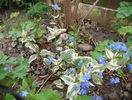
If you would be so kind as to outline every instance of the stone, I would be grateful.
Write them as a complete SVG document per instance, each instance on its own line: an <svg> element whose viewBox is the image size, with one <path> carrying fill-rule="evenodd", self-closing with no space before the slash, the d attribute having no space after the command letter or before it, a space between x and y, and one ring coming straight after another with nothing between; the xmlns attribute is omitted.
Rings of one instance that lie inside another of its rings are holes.
<svg viewBox="0 0 132 100"><path fill-rule="evenodd" d="M64 33L60 35L60 38L63 40L67 40L68 38L68 34L66 33Z"/></svg>
<svg viewBox="0 0 132 100"><path fill-rule="evenodd" d="M80 50L85 51L89 51L93 50L93 46L89 44L83 43L85 44L79 44L78 47Z"/></svg>

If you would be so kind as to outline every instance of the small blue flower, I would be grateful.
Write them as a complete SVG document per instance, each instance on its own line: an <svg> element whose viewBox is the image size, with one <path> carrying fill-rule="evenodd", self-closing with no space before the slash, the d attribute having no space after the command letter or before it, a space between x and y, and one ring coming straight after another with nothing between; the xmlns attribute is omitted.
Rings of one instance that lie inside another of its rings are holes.
<svg viewBox="0 0 132 100"><path fill-rule="evenodd" d="M110 81L110 83L114 83L115 79L113 78L111 78Z"/></svg>
<svg viewBox="0 0 132 100"><path fill-rule="evenodd" d="M81 95L86 95L87 91L86 89L81 89L80 94Z"/></svg>
<svg viewBox="0 0 132 100"><path fill-rule="evenodd" d="M100 96L96 99L99 100L103 100L102 97L103 96Z"/></svg>
<svg viewBox="0 0 132 100"><path fill-rule="evenodd" d="M87 80L91 79L91 74L87 74L83 76L82 75L82 80Z"/></svg>
<svg viewBox="0 0 132 100"><path fill-rule="evenodd" d="M125 53L125 56L129 58L130 56L130 52L126 52L128 53Z"/></svg>
<svg viewBox="0 0 132 100"><path fill-rule="evenodd" d="M74 87L74 91L78 91L79 89L79 88L76 84Z"/></svg>
<svg viewBox="0 0 132 100"><path fill-rule="evenodd" d="M54 58L52 57L50 57L47 62L49 64L51 64L53 62Z"/></svg>
<svg viewBox="0 0 132 100"><path fill-rule="evenodd" d="M51 4L50 6L54 9L57 10L61 10L61 6L60 8L59 6L55 4Z"/></svg>
<svg viewBox="0 0 132 100"><path fill-rule="evenodd" d="M74 41L74 37L69 37L69 41L72 42Z"/></svg>
<svg viewBox="0 0 132 100"><path fill-rule="evenodd" d="M104 65L106 65L108 62L103 58L105 57L101 55L100 57L99 55L99 61Z"/></svg>
<svg viewBox="0 0 132 100"><path fill-rule="evenodd" d="M114 46L114 44L111 44L107 47L110 48L112 49Z"/></svg>
<svg viewBox="0 0 132 100"><path fill-rule="evenodd" d="M115 79L113 78L110 79L110 83L113 84L120 83L120 80L117 76Z"/></svg>
<svg viewBox="0 0 132 100"><path fill-rule="evenodd" d="M115 83L120 83L120 80L117 76L115 79Z"/></svg>
<svg viewBox="0 0 132 100"><path fill-rule="evenodd" d="M27 90L23 91L22 91L20 95L24 97L28 97L27 96L29 93L28 94Z"/></svg>
<svg viewBox="0 0 132 100"><path fill-rule="evenodd" d="M11 66L5 66L4 69L6 71L11 72L13 70Z"/></svg>
<svg viewBox="0 0 132 100"><path fill-rule="evenodd" d="M71 72L75 72L77 70L74 68L70 68Z"/></svg>
<svg viewBox="0 0 132 100"><path fill-rule="evenodd" d="M85 81L87 82L82 82L81 84L81 88L85 88L83 89L90 87L91 86L89 82L90 81Z"/></svg>
<svg viewBox="0 0 132 100"><path fill-rule="evenodd" d="M108 63L106 60L102 60L101 62L104 66L105 65Z"/></svg>
<svg viewBox="0 0 132 100"><path fill-rule="evenodd" d="M96 96L94 94L92 97L92 100L96 100Z"/></svg>
<svg viewBox="0 0 132 100"><path fill-rule="evenodd" d="M128 67L128 69L132 70L132 64L129 64Z"/></svg>
<svg viewBox="0 0 132 100"><path fill-rule="evenodd" d="M98 72L99 75L102 79L103 77L103 73L102 72Z"/></svg>
<svg viewBox="0 0 132 100"><path fill-rule="evenodd" d="M70 72L66 72L66 75L69 76L70 74Z"/></svg>
<svg viewBox="0 0 132 100"><path fill-rule="evenodd" d="M83 60L81 60L78 62L78 66L81 66L83 62Z"/></svg>
<svg viewBox="0 0 132 100"><path fill-rule="evenodd" d="M100 55L102 56L99 56L99 60L101 61L104 60L104 56Z"/></svg>

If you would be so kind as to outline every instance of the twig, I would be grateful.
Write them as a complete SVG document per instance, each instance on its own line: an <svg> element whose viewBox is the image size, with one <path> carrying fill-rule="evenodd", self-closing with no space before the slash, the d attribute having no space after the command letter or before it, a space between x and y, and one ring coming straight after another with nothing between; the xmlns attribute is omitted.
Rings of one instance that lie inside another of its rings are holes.
<svg viewBox="0 0 132 100"><path fill-rule="evenodd" d="M52 74L44 81L43 82L40 88L39 89L36 93L39 93L45 84L51 77L53 74Z"/></svg>

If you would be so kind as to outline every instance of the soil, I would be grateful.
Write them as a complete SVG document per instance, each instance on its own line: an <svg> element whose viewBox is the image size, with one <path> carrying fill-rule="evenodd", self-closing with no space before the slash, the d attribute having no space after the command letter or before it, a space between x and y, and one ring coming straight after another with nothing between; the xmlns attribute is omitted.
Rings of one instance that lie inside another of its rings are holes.
<svg viewBox="0 0 132 100"><path fill-rule="evenodd" d="M105 81L108 83L106 83L101 86L97 86L96 90L101 93L100 94L102 97L103 95L103 100L132 100L132 81L131 79L132 77L125 79L119 84L113 85L111 85L107 82L109 82L109 77L104 77L104 83ZM107 40L107 39L115 41L120 41L121 39L119 35L115 32L107 29L103 27L97 26L99 25L95 22L90 20L85 20L85 31L81 29L80 36L85 40L82 42L87 43L93 46L93 48L101 41ZM32 63L30 68L28 70L27 68L27 73L31 73L36 75L36 79L35 80L40 87L44 84L44 88L48 88L57 89L57 90L66 94L65 91L67 90L61 90L57 88L53 82L55 80L59 78L51 74L51 72L44 66L39 58ZM8 39L0 39L0 51L3 51L6 55L15 57L21 55L22 55L27 58L29 58L30 54L29 52L28 54L28 49L24 48L23 46L17 47L12 47L12 41ZM54 51L53 46L54 48L54 44L49 43L45 43L40 45L41 49L43 49L44 48L49 50ZM77 53L78 51L79 55L86 55L84 56L90 55L90 51L80 51L78 48ZM91 34L93 38L89 40L86 36L87 34ZM1 14L0 14L1 16L0 17L4 18L3 16L5 15ZM126 72L127 76L131 76L127 73ZM22 14L21 14L20 16L26 16ZM64 99L62 100L66 100L64 95ZM107 76L107 71L105 73ZM45 85L44 83L46 81ZM2 22L1 23L2 25Z"/></svg>

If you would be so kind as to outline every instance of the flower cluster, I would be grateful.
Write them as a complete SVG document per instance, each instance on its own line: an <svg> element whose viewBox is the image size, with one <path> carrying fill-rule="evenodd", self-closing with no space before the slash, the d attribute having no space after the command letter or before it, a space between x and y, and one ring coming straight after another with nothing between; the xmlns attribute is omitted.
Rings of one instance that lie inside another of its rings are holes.
<svg viewBox="0 0 132 100"><path fill-rule="evenodd" d="M61 10L61 6L60 8L57 4L52 4L50 5L53 9L57 10Z"/></svg>
<svg viewBox="0 0 132 100"><path fill-rule="evenodd" d="M115 51L118 50L123 51L127 51L127 47L125 43L121 42L117 42L113 44L110 44L108 47Z"/></svg>
<svg viewBox="0 0 132 100"><path fill-rule="evenodd" d="M19 94L23 97L27 97L27 96L29 93L28 94L27 90L23 91Z"/></svg>
<svg viewBox="0 0 132 100"><path fill-rule="evenodd" d="M110 83L113 84L120 83L120 80L117 76L115 79L113 78L110 79Z"/></svg>
<svg viewBox="0 0 132 100"><path fill-rule="evenodd" d="M83 60L79 60L78 65L79 66L81 66L83 62Z"/></svg>
<svg viewBox="0 0 132 100"><path fill-rule="evenodd" d="M82 80L90 80L91 78L91 74L87 74L83 76L82 75Z"/></svg>
<svg viewBox="0 0 132 100"><path fill-rule="evenodd" d="M87 82L82 82L81 85L80 95L85 95L87 92L87 88L89 88L91 86L89 81L85 81Z"/></svg>
<svg viewBox="0 0 132 100"><path fill-rule="evenodd" d="M99 61L104 65L106 65L108 62L103 58L105 57L101 55L100 57L99 55Z"/></svg>

